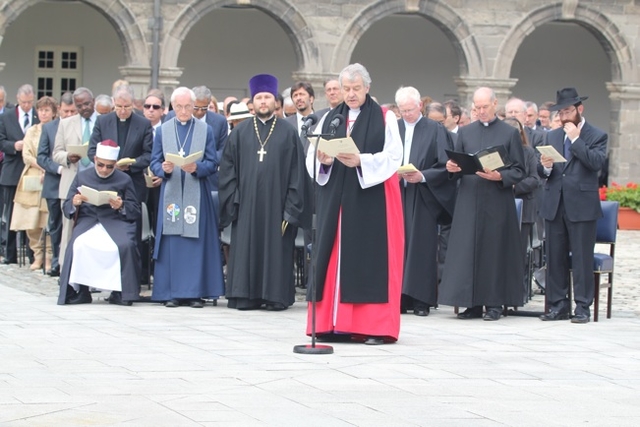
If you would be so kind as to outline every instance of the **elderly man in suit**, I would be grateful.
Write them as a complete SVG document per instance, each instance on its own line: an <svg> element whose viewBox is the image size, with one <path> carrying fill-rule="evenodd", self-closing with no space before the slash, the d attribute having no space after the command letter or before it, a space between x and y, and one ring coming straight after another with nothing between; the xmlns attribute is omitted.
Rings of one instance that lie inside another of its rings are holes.
<svg viewBox="0 0 640 427"><path fill-rule="evenodd" d="M597 219L602 216L598 190L598 173L605 163L608 137L606 133L586 122L583 116L584 107L582 103L587 97L581 97L574 87L558 90L556 104L550 107L550 111L558 111L564 126L547 133L547 142L563 155L567 161L554 163L552 158L542 155L538 167L538 174L546 180L539 214L546 220L545 225L547 252L547 268L546 293L550 311L541 316L541 320L549 321L570 319L571 304L568 298L570 282L570 268L573 278L574 300L576 305L572 323L588 323L590 319L590 307L594 298L593 265L593 253L596 240ZM571 253L571 265L569 265L569 253Z"/></svg>
<svg viewBox="0 0 640 427"><path fill-rule="evenodd" d="M60 177L59 190L60 204L64 200L75 177L79 171L89 168L91 164L87 157L82 158L78 155L69 152L69 147L88 144L92 130L97 120L97 114L94 108L94 95L87 87L79 87L73 93L73 101L78 114L62 119L59 123L53 150L53 161L62 166ZM70 240L73 226L72 222L63 215L62 220L62 236L60 241L59 264L62 268L67 244Z"/></svg>
<svg viewBox="0 0 640 427"><path fill-rule="evenodd" d="M58 118L48 123L43 126L38 149L37 159L38 165L45 170L45 174L43 182L42 197L46 200L49 214L48 219L48 227L51 240L52 250L52 255L51 268L45 272L52 277L57 277L60 273L59 252L62 235L62 214L59 193L60 177L64 167L53 160L53 152L55 144L55 140L59 125L60 120L77 114L72 92L65 92L61 97L60 104L58 110Z"/></svg>
<svg viewBox="0 0 640 427"><path fill-rule="evenodd" d="M0 149L4 154L3 166L0 175L0 187L2 191L3 206L2 235L4 242L4 264L17 263L16 238L16 232L9 230L13 210L15 193L20 176L24 168L24 163L22 158L23 140L26 130L31 126L40 122L33 106L34 100L34 93L32 85L26 84L18 88L17 97L18 107L5 111L0 117Z"/></svg>

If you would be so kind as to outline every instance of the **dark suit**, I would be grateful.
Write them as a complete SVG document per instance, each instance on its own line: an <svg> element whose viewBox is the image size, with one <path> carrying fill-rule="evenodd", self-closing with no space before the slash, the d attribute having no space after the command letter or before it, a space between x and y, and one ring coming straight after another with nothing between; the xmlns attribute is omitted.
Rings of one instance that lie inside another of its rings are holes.
<svg viewBox="0 0 640 427"><path fill-rule="evenodd" d="M117 123L119 119L114 111L104 115L98 116L92 132L88 150L88 157L93 162L98 142L110 139L116 142L120 146L119 159L126 158L133 158L137 161L130 166L129 170L125 172L132 178L137 196L139 202L146 202L147 190L144 177L144 171L150 164L152 145L153 144L152 137L153 133L150 121L143 116L136 114L131 114L129 128L125 141L119 141Z"/></svg>
<svg viewBox="0 0 640 427"><path fill-rule="evenodd" d="M0 149L4 154L3 166L0 175L0 187L2 187L3 209L2 222L2 236L4 243L4 250L5 258L10 262L16 262L17 258L16 247L16 232L9 230L13 211L14 199L17 185L24 167L24 163L22 157L22 152L15 149L15 142L23 140L24 134L19 119L18 107L5 110L0 116ZM32 118L31 125L39 123L36 111L33 107L30 114Z"/></svg>
<svg viewBox="0 0 640 427"><path fill-rule="evenodd" d="M59 269L59 252L62 235L62 213L59 194L60 176L59 171L60 165L54 161L52 157L56 136L60 122L59 118L43 125L38 149L37 160L38 165L45 170L45 175L43 183L42 196L46 200L49 213L48 218L48 226L52 248L52 261L51 266L53 271Z"/></svg>
<svg viewBox="0 0 640 427"><path fill-rule="evenodd" d="M554 163L551 173L547 176L541 163L537 166L539 175L546 179L540 209L540 216L545 219L545 226L547 249L547 269L546 290L547 300L552 310L567 312L571 306L568 300L569 282L569 269L573 272L574 299L576 303L576 314L590 315L590 306L594 298L593 265L593 254L596 237L596 220L602 216L598 190L598 173L605 161L608 136L601 130L585 122L579 136L570 147L571 157L567 163ZM563 128L547 132L547 143L555 148L558 152L563 153L565 134ZM571 253L571 265L569 265L569 253Z"/></svg>
<svg viewBox="0 0 640 427"><path fill-rule="evenodd" d="M229 131L228 125L225 116L215 112L207 111L205 118L205 122L212 127L214 137L216 146L216 154L219 163L222 158L222 153L226 144ZM208 177L211 183L214 191L218 191L218 173L216 172ZM162 120L163 123L175 117L175 111L171 110Z"/></svg>
<svg viewBox="0 0 640 427"><path fill-rule="evenodd" d="M544 145L544 142L546 134L544 131L537 129L533 129L526 126L524 128L530 146L535 148L540 145Z"/></svg>

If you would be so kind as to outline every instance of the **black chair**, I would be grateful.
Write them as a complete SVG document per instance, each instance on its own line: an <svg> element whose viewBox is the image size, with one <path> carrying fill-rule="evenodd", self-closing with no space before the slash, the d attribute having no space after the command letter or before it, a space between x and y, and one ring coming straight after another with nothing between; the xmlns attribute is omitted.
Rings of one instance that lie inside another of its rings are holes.
<svg viewBox="0 0 640 427"><path fill-rule="evenodd" d="M597 225L596 244L601 245L608 245L608 253L594 253L594 281L595 285L594 306L594 322L598 321L599 315L600 289L607 289L607 306L606 317L611 318L615 255L615 249L617 234L617 227L619 203L611 201L602 201L601 204L603 213L603 217L598 220ZM607 275L607 281L601 282L602 275Z"/></svg>
<svg viewBox="0 0 640 427"><path fill-rule="evenodd" d="M150 216L147 205L143 202L141 205L142 226L141 239L142 243L147 246L147 283L148 289L151 289L152 281L154 236L154 232L151 223Z"/></svg>
<svg viewBox="0 0 640 427"><path fill-rule="evenodd" d="M295 275L296 279L296 286L302 288L306 286L305 280L306 266L306 253L304 241L304 231L302 228L298 228L297 233L295 240L294 259L294 263L296 267Z"/></svg>

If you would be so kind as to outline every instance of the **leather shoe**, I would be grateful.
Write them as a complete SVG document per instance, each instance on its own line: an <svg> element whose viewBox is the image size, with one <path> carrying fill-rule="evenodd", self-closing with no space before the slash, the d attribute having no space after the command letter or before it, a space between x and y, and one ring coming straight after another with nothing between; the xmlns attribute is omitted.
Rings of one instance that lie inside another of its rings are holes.
<svg viewBox="0 0 640 427"><path fill-rule="evenodd" d="M575 314L571 319L571 323L584 324L588 323L590 320L590 316L589 316L585 314Z"/></svg>
<svg viewBox="0 0 640 427"><path fill-rule="evenodd" d="M17 264L17 258L16 260L12 260L5 258L2 260L2 264L8 265L11 264Z"/></svg>
<svg viewBox="0 0 640 427"><path fill-rule="evenodd" d="M92 298L91 294L87 291L80 291L75 295L68 299L66 303L71 305L80 304L92 303Z"/></svg>
<svg viewBox="0 0 640 427"><path fill-rule="evenodd" d="M107 301L111 304L119 305L124 306L130 306L132 305L132 301L125 301L123 300L120 292L115 291L114 290L106 300Z"/></svg>
<svg viewBox="0 0 640 427"><path fill-rule="evenodd" d="M464 320L476 318L482 318L483 314L482 311L482 307L470 307L472 308L468 308L463 312L458 314L457 317L459 319L464 319Z"/></svg>
<svg viewBox="0 0 640 427"><path fill-rule="evenodd" d="M495 321L499 320L502 314L502 310L498 309L492 309L494 308L487 310L483 317L483 320L488 321Z"/></svg>
<svg viewBox="0 0 640 427"><path fill-rule="evenodd" d="M382 338L372 337L368 337L364 342L365 345L380 345L384 344L384 340Z"/></svg>
<svg viewBox="0 0 640 427"><path fill-rule="evenodd" d="M59 277L60 275L60 268L58 267L54 267L56 268L52 268L46 271L46 274L52 277Z"/></svg>
<svg viewBox="0 0 640 427"><path fill-rule="evenodd" d="M430 311L429 307L424 307L420 308L414 308L413 313L414 311L414 315L422 317L425 317L429 315Z"/></svg>
<svg viewBox="0 0 640 427"><path fill-rule="evenodd" d="M173 308L178 307L179 307L180 303L179 301L175 299L170 299L172 300L167 301L164 303L165 307Z"/></svg>
<svg viewBox="0 0 640 427"><path fill-rule="evenodd" d="M266 303L265 309L269 311L282 311L287 309L288 307L280 303L268 303L267 305Z"/></svg>
<svg viewBox="0 0 640 427"><path fill-rule="evenodd" d="M551 311L548 313L544 314L539 317L541 321L553 321L564 320L568 320L570 316L569 315L568 313L559 311Z"/></svg>
<svg viewBox="0 0 640 427"><path fill-rule="evenodd" d="M195 300L193 300L189 302L190 307L195 308L203 308L204 306L203 302L201 300L197 299Z"/></svg>

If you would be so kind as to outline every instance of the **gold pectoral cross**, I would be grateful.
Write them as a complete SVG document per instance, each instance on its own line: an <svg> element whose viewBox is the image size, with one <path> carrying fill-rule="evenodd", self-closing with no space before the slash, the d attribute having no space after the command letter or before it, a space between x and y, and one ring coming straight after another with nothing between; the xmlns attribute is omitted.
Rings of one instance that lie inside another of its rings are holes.
<svg viewBox="0 0 640 427"><path fill-rule="evenodd" d="M262 162L263 160L263 158L266 153L266 150L265 152L264 147L260 147L262 148L256 152L259 154L259 162Z"/></svg>

